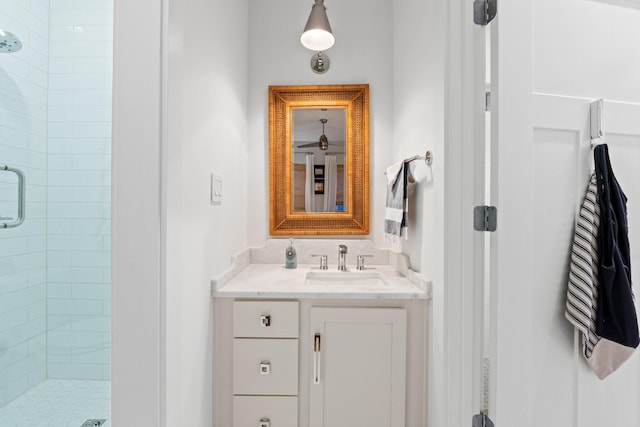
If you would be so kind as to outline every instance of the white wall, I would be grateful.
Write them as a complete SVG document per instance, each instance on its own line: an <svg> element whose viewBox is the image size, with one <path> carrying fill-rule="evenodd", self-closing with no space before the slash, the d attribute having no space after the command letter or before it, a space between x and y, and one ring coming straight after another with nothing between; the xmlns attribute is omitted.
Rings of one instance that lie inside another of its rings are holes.
<svg viewBox="0 0 640 427"><path fill-rule="evenodd" d="M429 425L447 425L447 395L449 391L447 345L446 297L448 290L445 286L445 206L445 165L447 149L445 145L445 96L446 84L445 73L446 7L438 0L393 0L394 43L393 49L394 81L393 91L394 106L393 159L400 159L418 155L424 155L427 150L431 151L434 159L430 168L421 161L413 161L413 174L419 182L409 200L408 231L408 240L399 240L399 248L409 256L412 268L433 280L433 298L430 309L428 349L428 413Z"/></svg>
<svg viewBox="0 0 640 427"><path fill-rule="evenodd" d="M442 210L443 169L444 137L444 20L436 18L438 1L391 0L326 2L328 16L336 37L336 44L326 52L331 60L331 68L325 75L317 75L310 70L309 60L313 53L300 45L299 37L310 10L311 3L289 0L269 2L250 0L249 35L249 165L249 243L253 246L261 245L268 236L268 112L267 89L269 85L367 83L371 84L371 129L370 188L371 238L377 245L384 246L383 224L386 189L384 171L392 162L431 150L437 159L431 170L421 162L415 162L415 174L421 180L410 202L410 239L401 243L401 249L410 256L413 267L432 277L437 266L442 263L441 251L442 239L438 234L438 209ZM427 17L434 17L426 26Z"/></svg>
<svg viewBox="0 0 640 427"><path fill-rule="evenodd" d="M420 181L409 204L409 239L401 242L402 250L410 256L412 267L431 277L443 260L442 253L441 222L442 218L437 214L443 210L444 148L444 92L445 88L444 59L445 20L438 17L438 1L396 0L393 2L394 42L393 50L394 78L393 94L394 104L393 158L398 159L424 154L426 150L432 151L435 159L431 168L421 161L413 162L414 174Z"/></svg>
<svg viewBox="0 0 640 427"><path fill-rule="evenodd" d="M250 246L261 246L268 237L268 165L268 85L337 84L369 83L370 87L370 237L377 245L383 245L383 220L386 189L384 171L393 156L393 109L392 74L393 49L392 0L355 0L326 2L327 12L336 40L335 45L326 52L331 61L331 68L325 75L314 74L308 63L314 52L305 49L298 40L311 10L312 2L296 0L249 0L249 132L248 233Z"/></svg>
<svg viewBox="0 0 640 427"><path fill-rule="evenodd" d="M163 4L155 0L114 0L114 59L112 220L112 362L111 426L146 425L160 426L162 417L162 380L161 371L163 360L160 349L163 329L162 310L164 287L161 281L161 227L160 187L161 183L160 152L162 140L162 32Z"/></svg>
<svg viewBox="0 0 640 427"><path fill-rule="evenodd" d="M166 239L164 243L166 266L166 339L164 346L166 357L166 412L167 426L211 426L212 420L213 386L212 305L210 297L210 280L230 266L231 257L247 247L247 118L247 2L235 0L193 0L188 2L169 0L168 27L167 109L165 116L169 138L162 156L165 178L163 189ZM211 171L222 175L224 196L221 206L211 206L209 197Z"/></svg>

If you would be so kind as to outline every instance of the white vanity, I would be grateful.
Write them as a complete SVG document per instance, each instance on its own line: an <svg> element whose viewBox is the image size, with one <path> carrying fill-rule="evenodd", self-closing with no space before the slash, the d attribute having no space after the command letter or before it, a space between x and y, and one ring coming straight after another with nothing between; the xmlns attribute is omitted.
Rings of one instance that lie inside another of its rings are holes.
<svg viewBox="0 0 640 427"><path fill-rule="evenodd" d="M396 427L425 425L426 407L427 302L430 297L430 282L409 270L403 257L373 247L368 240L345 240L351 256L347 258L348 272L338 272L336 266L336 240L297 240L299 264L297 269L285 269L283 260L285 241L269 240L264 248L252 249L239 256L232 270L211 282L215 316L214 347L214 414L216 427ZM356 270L355 261L357 254L371 255L364 270ZM329 267L326 271L319 268L318 252L329 256Z"/></svg>

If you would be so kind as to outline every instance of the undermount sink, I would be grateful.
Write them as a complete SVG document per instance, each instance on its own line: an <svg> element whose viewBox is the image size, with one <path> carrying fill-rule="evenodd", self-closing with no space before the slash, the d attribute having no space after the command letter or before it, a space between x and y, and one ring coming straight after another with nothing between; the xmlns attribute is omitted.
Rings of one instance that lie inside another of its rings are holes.
<svg viewBox="0 0 640 427"><path fill-rule="evenodd" d="M305 283L312 286L343 286L347 287L352 286L363 286L367 287L384 286L388 286L389 284L383 275L378 272L363 272L359 271L349 272L337 272L313 271L307 273Z"/></svg>

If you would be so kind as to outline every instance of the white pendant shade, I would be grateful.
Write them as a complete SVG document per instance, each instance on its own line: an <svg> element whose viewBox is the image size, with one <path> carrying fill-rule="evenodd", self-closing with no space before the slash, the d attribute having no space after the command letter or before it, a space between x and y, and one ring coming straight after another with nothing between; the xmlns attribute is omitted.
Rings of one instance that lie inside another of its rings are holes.
<svg viewBox="0 0 640 427"><path fill-rule="evenodd" d="M324 5L322 0L316 0L315 4L312 6L312 10L300 39L302 45L308 49L315 51L323 51L332 47L335 42L335 37L333 36Z"/></svg>
<svg viewBox="0 0 640 427"><path fill-rule="evenodd" d="M302 45L308 49L315 51L323 51L328 49L334 45L335 39L333 35L329 32L319 29L313 29L303 33L300 39Z"/></svg>

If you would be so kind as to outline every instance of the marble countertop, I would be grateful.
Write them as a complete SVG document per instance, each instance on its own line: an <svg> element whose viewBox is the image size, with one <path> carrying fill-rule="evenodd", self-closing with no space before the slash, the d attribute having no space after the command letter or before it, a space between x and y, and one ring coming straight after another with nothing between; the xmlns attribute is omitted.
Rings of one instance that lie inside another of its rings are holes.
<svg viewBox="0 0 640 427"><path fill-rule="evenodd" d="M321 270L315 265L300 265L295 269L287 269L281 264L247 264L231 277L219 283L212 282L212 296L218 298L318 298L361 299L431 299L431 283L417 276L403 275L390 265L368 265L363 271L356 270L354 265L348 266L348 272L340 272L335 269ZM316 278L331 277L330 283L325 283L321 280L312 284L307 281L308 273L312 273ZM371 284L369 280L359 280L378 275L385 283L383 284ZM344 274L344 280L340 279Z"/></svg>
<svg viewBox="0 0 640 427"><path fill-rule="evenodd" d="M231 268L211 280L211 296L215 298L294 298L298 299L311 298L338 299L430 299L432 294L432 283L420 273L411 269L407 255L375 247L370 240L352 239L294 239L297 251L298 269L288 269L284 267L284 254L289 239L268 239L262 247L247 249L233 258ZM337 270L339 244L348 245L347 272L341 272ZM359 271L352 263L358 255L368 255L365 270ZM320 270L318 259L313 254L327 254L329 270ZM311 282L308 279L310 273L318 280ZM383 282L375 283L380 278ZM329 276L331 280L323 280Z"/></svg>

